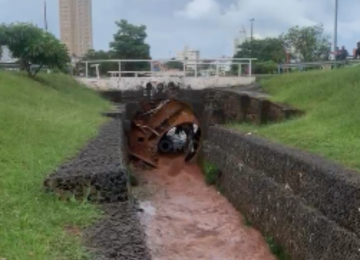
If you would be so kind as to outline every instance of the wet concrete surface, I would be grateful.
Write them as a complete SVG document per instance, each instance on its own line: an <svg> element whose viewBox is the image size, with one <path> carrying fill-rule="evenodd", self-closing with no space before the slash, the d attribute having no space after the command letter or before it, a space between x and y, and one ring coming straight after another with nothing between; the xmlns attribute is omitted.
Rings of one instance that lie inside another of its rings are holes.
<svg viewBox="0 0 360 260"><path fill-rule="evenodd" d="M159 169L138 173L142 185L137 188L133 194L139 198L142 212L138 213L146 235L147 245L154 260L199 260L203 259L212 260L276 260L261 234L253 228L246 226L243 217L232 206L215 188L206 185L201 170L196 164L184 164L184 158L179 157L175 158L161 158Z"/></svg>

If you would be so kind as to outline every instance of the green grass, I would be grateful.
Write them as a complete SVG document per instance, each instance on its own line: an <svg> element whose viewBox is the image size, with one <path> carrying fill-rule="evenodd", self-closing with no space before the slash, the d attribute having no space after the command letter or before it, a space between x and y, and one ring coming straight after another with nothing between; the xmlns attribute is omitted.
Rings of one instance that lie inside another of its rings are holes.
<svg viewBox="0 0 360 260"><path fill-rule="evenodd" d="M207 185L216 185L219 178L220 172L220 171L217 167L217 166L207 161L205 161L204 164L204 168L203 170L205 178L205 181Z"/></svg>
<svg viewBox="0 0 360 260"><path fill-rule="evenodd" d="M290 258L285 252L281 246L277 244L276 243L273 238L274 237L269 236L265 236L265 239L270 249L270 250L275 257L279 260L289 260Z"/></svg>
<svg viewBox="0 0 360 260"><path fill-rule="evenodd" d="M261 127L246 125L231 125L230 127L237 129L244 132L251 132L286 145L299 148L314 153L319 154L334 161L341 163L349 168L353 169L360 170L360 118L359 114L360 108L360 67L353 67L329 71L317 71L287 74L271 78L262 82L265 89L272 95L272 99L276 101L286 103L305 111L307 114L299 118L276 124L271 124Z"/></svg>
<svg viewBox="0 0 360 260"><path fill-rule="evenodd" d="M80 239L68 234L65 230L65 226L83 227L95 220L102 213L94 206L84 203L71 202L67 203L59 201L52 196L43 192L42 183L47 174L53 170L68 156L74 155L86 142L90 138L95 135L99 125L105 121L99 114L103 109L109 108L109 104L101 99L92 91L81 87L71 78L60 74L46 75L39 75L39 79L42 83L36 82L18 73L0 72L0 259L15 260L69 260L88 259L81 245Z"/></svg>

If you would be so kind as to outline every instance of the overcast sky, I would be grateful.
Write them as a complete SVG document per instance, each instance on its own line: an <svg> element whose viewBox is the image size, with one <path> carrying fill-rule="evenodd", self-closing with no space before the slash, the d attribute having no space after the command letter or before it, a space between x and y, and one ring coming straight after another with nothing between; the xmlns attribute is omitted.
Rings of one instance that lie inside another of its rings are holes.
<svg viewBox="0 0 360 260"><path fill-rule="evenodd" d="M250 18L255 18L254 29L254 35L262 37L279 35L293 25L311 25L322 22L328 34L333 35L334 21L334 0L93 0L93 15L94 45L95 49L108 49L108 45L116 31L114 20L126 19L131 23L139 25L143 24L147 26L148 37L147 41L151 46L151 54L153 58L167 58L172 56L186 45L200 50L203 58L213 58L225 55L232 55L233 43L233 38L237 36L243 25L250 35ZM338 46L345 45L350 53L356 45L356 41L360 41L360 18L359 14L360 0L340 0L339 11L339 25ZM43 27L43 0L0 0L0 22L30 21ZM59 37L58 0L47 0L49 30Z"/></svg>

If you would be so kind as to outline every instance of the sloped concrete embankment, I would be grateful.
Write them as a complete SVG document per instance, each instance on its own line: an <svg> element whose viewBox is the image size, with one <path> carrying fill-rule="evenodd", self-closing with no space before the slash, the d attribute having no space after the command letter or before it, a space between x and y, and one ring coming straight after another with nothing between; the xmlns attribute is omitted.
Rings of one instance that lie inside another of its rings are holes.
<svg viewBox="0 0 360 260"><path fill-rule="evenodd" d="M100 130L97 136L92 140L73 158L61 166L46 179L44 183L46 189L56 194L63 199L67 199L74 197L81 200L86 199L93 202L101 203L105 214L101 220L84 232L84 239L89 250L100 260L125 260L151 259L145 244L144 235L136 214L136 210L128 200L127 186L126 157L126 150L123 150L123 130L121 120L117 119L113 119L104 125Z"/></svg>
<svg viewBox="0 0 360 260"><path fill-rule="evenodd" d="M321 259L332 260L355 260L360 258L360 178L358 174L347 170L342 167L317 156L280 146L259 138L246 135L218 126L210 126L207 130L207 134L203 146L203 152L206 159L216 164L223 171L220 178L221 188L225 195L238 210L245 214L248 219L264 234L272 235L276 242L281 245L293 260L317 260Z"/></svg>

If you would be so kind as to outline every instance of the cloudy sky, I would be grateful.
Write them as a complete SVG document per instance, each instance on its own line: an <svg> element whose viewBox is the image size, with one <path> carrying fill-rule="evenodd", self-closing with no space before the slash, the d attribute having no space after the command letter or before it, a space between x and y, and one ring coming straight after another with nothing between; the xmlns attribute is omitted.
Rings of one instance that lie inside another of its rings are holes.
<svg viewBox="0 0 360 260"><path fill-rule="evenodd" d="M94 45L95 49L108 49L108 44L116 30L114 20L126 19L131 23L139 25L143 24L147 26L148 42L151 46L151 53L153 58L168 58L187 45L192 48L199 49L203 58L212 58L224 55L232 55L233 43L233 38L237 36L243 25L250 35L250 18L255 18L254 29L254 35L260 37L275 36L295 25L311 25L322 22L328 34L333 36L334 18L334 0L93 0L93 13ZM360 41L360 17L358 13L360 6L360 0L340 0L339 11L339 25L338 45L345 45L350 52L356 45L356 41ZM43 0L0 0L0 22L30 21L43 27ZM58 0L47 0L49 30L59 37L58 6Z"/></svg>

